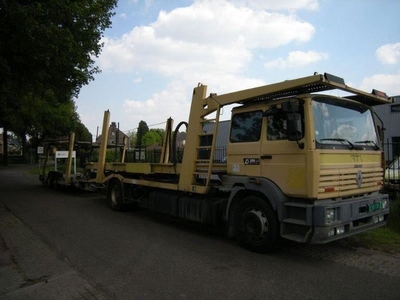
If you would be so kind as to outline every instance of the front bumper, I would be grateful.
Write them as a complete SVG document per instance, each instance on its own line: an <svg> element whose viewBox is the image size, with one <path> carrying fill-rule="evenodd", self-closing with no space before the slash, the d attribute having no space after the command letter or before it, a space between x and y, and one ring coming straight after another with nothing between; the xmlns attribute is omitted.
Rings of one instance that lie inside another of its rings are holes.
<svg viewBox="0 0 400 300"><path fill-rule="evenodd" d="M310 243L325 243L343 238L372 229L380 227L386 224L389 216L389 198L387 194L376 194L338 201L330 200L324 201L315 205L313 212L313 232ZM327 210L334 212L330 218L327 217Z"/></svg>

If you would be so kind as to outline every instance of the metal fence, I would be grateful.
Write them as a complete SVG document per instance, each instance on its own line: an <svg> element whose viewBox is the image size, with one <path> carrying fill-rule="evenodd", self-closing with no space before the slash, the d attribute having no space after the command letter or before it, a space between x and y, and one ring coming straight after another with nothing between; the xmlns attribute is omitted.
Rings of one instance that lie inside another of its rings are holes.
<svg viewBox="0 0 400 300"><path fill-rule="evenodd" d="M130 163L135 162L158 163L160 162L161 153L161 149L149 149L144 148L140 149L131 149L127 150L125 158L125 162ZM214 151L214 163L226 163L226 147L216 147ZM170 162L182 163L183 155L184 150L182 148L178 148L175 153L170 152ZM208 157L210 156L208 153Z"/></svg>
<svg viewBox="0 0 400 300"><path fill-rule="evenodd" d="M392 162L397 158L400 157L400 143L394 143L389 140L383 142L383 148L385 155L386 164L388 165Z"/></svg>
<svg viewBox="0 0 400 300"><path fill-rule="evenodd" d="M383 147L385 154L386 165L384 185L385 189L389 191L392 190L396 191L400 190L400 165L399 161L400 153L400 143L393 143L388 140L383 143Z"/></svg>

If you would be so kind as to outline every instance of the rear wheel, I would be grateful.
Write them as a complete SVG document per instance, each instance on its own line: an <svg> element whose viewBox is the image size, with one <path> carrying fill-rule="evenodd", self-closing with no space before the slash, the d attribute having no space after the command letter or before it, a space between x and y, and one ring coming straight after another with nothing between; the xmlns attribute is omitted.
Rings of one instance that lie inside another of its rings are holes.
<svg viewBox="0 0 400 300"><path fill-rule="evenodd" d="M47 183L49 187L49 188L53 189L57 187L57 183L60 177L63 175L56 171L50 171L48 174L47 179Z"/></svg>
<svg viewBox="0 0 400 300"><path fill-rule="evenodd" d="M272 250L276 242L278 234L278 221L275 213L270 204L263 199L257 196L248 196L240 203L237 211L236 218L237 237L241 246L250 250L257 252L262 252L264 253Z"/></svg>
<svg viewBox="0 0 400 300"><path fill-rule="evenodd" d="M124 206L123 200L124 196L122 185L120 181L118 180L112 180L108 183L107 194L107 199L112 209L116 211L120 211L123 210Z"/></svg>
<svg viewBox="0 0 400 300"><path fill-rule="evenodd" d="M53 189L54 187L54 176L53 172L49 172L47 176L47 184L49 188Z"/></svg>

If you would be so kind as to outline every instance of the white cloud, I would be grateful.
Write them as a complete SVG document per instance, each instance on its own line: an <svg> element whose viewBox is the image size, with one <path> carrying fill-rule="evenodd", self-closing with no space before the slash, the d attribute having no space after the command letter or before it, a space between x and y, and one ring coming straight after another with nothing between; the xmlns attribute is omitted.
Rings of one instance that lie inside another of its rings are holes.
<svg viewBox="0 0 400 300"><path fill-rule="evenodd" d="M145 0L141 2L144 2L144 6L147 8L151 6L154 0ZM136 5L137 4L139 4L140 0L130 0L128 1Z"/></svg>
<svg viewBox="0 0 400 300"><path fill-rule="evenodd" d="M152 5L154 0L145 0L145 7L148 8L152 6L150 5Z"/></svg>
<svg viewBox="0 0 400 300"><path fill-rule="evenodd" d="M394 44L388 44L384 45L377 49L376 54L377 58L384 64L395 64L399 63L400 59L400 43L396 43Z"/></svg>
<svg viewBox="0 0 400 300"><path fill-rule="evenodd" d="M105 46L98 62L103 72L113 71L136 74L137 79L142 78L144 73L154 74L155 81L160 74L170 82L163 90L155 93L147 99L125 99L121 105L121 112L129 123L123 126L130 128L136 126L140 120L145 120L149 125L165 121L170 115L176 122L187 121L193 87L200 81L208 86L208 93L215 92L220 94L266 84L263 80L246 77L245 72L253 58L253 52L258 49L269 49L292 43L305 43L313 37L315 29L310 23L300 20L292 13L269 12L255 8L255 4L262 5L262 1L254 2L253 6L238 6L236 1L230 2L226 0L200 0L187 7L177 8L169 12L161 11L156 21L146 26L138 26L117 39L107 37L103 39ZM313 0L296 0L292 3L303 3L305 8L309 8ZM228 107L221 119L225 119L231 114ZM143 79L143 84L149 84Z"/></svg>
<svg viewBox="0 0 400 300"><path fill-rule="evenodd" d="M119 39L104 38L105 47L99 60L100 68L105 71L112 70L123 72L131 72L141 70L154 72L166 76L180 76L184 73L190 73L194 71L205 72L239 74L252 58L252 50L259 48L273 48L293 42L306 42L310 40L316 29L309 23L299 20L292 14L271 13L260 10L254 10L248 7L236 7L225 0L215 1L203 0L194 2L190 7L177 8L169 12L161 11L156 21L148 26L135 27L131 32L125 34Z"/></svg>
<svg viewBox="0 0 400 300"><path fill-rule="evenodd" d="M120 18L126 20L127 16L125 13L121 13L119 16Z"/></svg>
<svg viewBox="0 0 400 300"><path fill-rule="evenodd" d="M166 121L171 116L175 121L175 125L182 121L188 121L190 109L190 103L193 89L200 82L194 82L191 76L187 76L171 82L160 92L155 93L151 97L144 101L140 99L125 99L123 105L124 120L129 120L129 125L125 125L128 127L136 126L140 120L144 120L149 124L153 124ZM220 94L257 86L265 84L262 80L226 75L221 78L212 74L204 75L198 74L198 78L201 78L203 84L213 83L207 86L207 94L212 93L216 93ZM226 107L222 112L221 120L225 120L230 117L230 108Z"/></svg>
<svg viewBox="0 0 400 300"><path fill-rule="evenodd" d="M302 67L311 64L316 63L322 60L325 60L329 58L329 54L313 51L304 52L302 51L291 51L286 58L279 58L269 62L265 64L265 67L270 68L276 67L287 68L291 68Z"/></svg>
<svg viewBox="0 0 400 300"><path fill-rule="evenodd" d="M309 40L315 32L314 28L311 24L304 22L298 20L295 16L276 13L272 13L261 10L254 10L246 6L237 7L226 1L203 0L195 2L192 6L176 9L170 12L160 12L158 19L152 26L156 31L157 37L168 37L174 40L181 40L187 42L193 42L197 44L205 44L214 45L222 47L244 47L247 49L276 47L294 41L304 42Z"/></svg>
<svg viewBox="0 0 400 300"><path fill-rule="evenodd" d="M376 89L385 92L389 96L395 96L400 95L400 84L399 86L400 78L400 73L396 74L377 74L370 77L365 78L362 82L360 89L367 91L372 91L372 89Z"/></svg>
<svg viewBox="0 0 400 300"><path fill-rule="evenodd" d="M245 4L249 6L253 7L257 9L280 10L298 10L302 9L309 10L316 10L320 7L317 0L275 0L270 1L262 0L232 0L233 3L241 4L241 5Z"/></svg>
<svg viewBox="0 0 400 300"><path fill-rule="evenodd" d="M166 89L158 93L153 94L152 97L145 101L139 100L125 99L123 106L125 119L129 119L132 126L136 126L141 120L145 120L147 124L153 124L166 121L170 117L175 118L177 123L184 120L186 121L189 114L190 102L186 101L191 96L191 90L184 87L184 85L180 82L174 81L169 84Z"/></svg>
<svg viewBox="0 0 400 300"><path fill-rule="evenodd" d="M140 77L135 78L132 82L135 83L141 83L142 82L142 78Z"/></svg>

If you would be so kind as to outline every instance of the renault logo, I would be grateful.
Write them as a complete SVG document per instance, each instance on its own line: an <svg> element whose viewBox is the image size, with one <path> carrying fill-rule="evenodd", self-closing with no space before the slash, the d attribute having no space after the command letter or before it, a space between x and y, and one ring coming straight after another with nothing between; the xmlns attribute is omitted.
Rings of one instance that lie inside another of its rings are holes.
<svg viewBox="0 0 400 300"><path fill-rule="evenodd" d="M360 171L359 169L356 175L356 180L358 188L360 188L363 182L363 177L361 169Z"/></svg>

